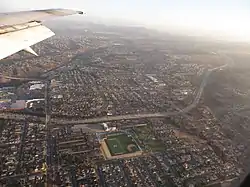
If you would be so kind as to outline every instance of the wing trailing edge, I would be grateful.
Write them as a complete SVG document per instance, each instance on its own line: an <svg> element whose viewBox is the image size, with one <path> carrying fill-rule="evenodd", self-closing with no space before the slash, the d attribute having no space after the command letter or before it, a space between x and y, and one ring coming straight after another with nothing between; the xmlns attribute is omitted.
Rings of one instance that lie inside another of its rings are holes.
<svg viewBox="0 0 250 187"><path fill-rule="evenodd" d="M0 13L0 60L20 51L24 50L32 54L37 56L37 54L31 47L31 46L44 40L54 35L55 35L51 30L41 24L41 22L47 19L51 18L71 15L78 14L83 14L83 11L78 11L67 9L45 9L43 10L37 10L17 12L12 12Z"/></svg>
<svg viewBox="0 0 250 187"><path fill-rule="evenodd" d="M31 46L55 35L51 30L46 27L42 25L39 25L39 26L27 28L22 30L19 30L14 32L10 32L3 34L0 35L0 60L9 56L22 50L26 50L26 51L35 55L38 55L29 47Z"/></svg>

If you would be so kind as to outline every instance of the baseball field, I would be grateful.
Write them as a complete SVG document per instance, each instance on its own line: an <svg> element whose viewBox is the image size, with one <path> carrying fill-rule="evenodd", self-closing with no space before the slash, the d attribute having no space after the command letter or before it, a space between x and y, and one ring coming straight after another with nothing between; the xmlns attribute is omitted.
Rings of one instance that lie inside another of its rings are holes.
<svg viewBox="0 0 250 187"><path fill-rule="evenodd" d="M106 138L105 141L107 145L112 156L120 155L124 154L133 153L139 151L140 151L140 149L136 143L137 142L134 142L133 138L128 135L124 133L119 133L115 134L111 134L107 136L107 140Z"/></svg>

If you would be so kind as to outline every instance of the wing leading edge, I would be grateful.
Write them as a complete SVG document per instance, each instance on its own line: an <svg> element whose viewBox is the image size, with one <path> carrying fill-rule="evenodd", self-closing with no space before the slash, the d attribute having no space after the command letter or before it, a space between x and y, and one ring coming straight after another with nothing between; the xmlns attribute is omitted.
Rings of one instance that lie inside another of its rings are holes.
<svg viewBox="0 0 250 187"><path fill-rule="evenodd" d="M51 30L41 24L40 22L46 19L55 17L64 16L75 14L83 14L83 12L71 10L63 9L47 9L49 10L44 10L26 11L22 12L8 13L0 14L0 60L20 51L24 50L33 54L38 55L29 47L44 40L54 35L55 35Z"/></svg>

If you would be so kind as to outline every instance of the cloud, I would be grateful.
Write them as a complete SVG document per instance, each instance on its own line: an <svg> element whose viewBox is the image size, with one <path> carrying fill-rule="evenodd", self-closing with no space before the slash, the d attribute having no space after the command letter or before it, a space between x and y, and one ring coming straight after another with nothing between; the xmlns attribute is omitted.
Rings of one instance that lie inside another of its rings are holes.
<svg viewBox="0 0 250 187"><path fill-rule="evenodd" d="M10 7L5 3L2 4L1 2L0 10L1 12L8 11L8 7Z"/></svg>
<svg viewBox="0 0 250 187"><path fill-rule="evenodd" d="M16 10L15 5L15 3L14 5L12 1L12 3L6 0L0 0L1 1L0 4L0 12L6 12L15 11Z"/></svg>

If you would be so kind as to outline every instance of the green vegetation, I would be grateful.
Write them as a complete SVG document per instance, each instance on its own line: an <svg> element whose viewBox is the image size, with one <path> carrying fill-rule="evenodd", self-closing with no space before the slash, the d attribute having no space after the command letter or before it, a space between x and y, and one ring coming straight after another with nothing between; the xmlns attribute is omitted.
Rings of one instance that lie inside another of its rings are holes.
<svg viewBox="0 0 250 187"><path fill-rule="evenodd" d="M135 136L139 141L142 145L140 146L142 147L147 151L160 152L165 150L165 147L162 141L157 139L154 134L153 131L149 125L144 125L146 126L135 127L132 129L131 130L135 135Z"/></svg>
<svg viewBox="0 0 250 187"><path fill-rule="evenodd" d="M108 147L112 156L131 153L141 150L139 148L133 140L132 137L129 136L123 133L121 134L114 134L108 135L107 139L105 140Z"/></svg>
<svg viewBox="0 0 250 187"><path fill-rule="evenodd" d="M110 152L112 156L126 153L125 147L122 145L121 144L116 138L111 138L113 139L107 139L106 142L109 148Z"/></svg>
<svg viewBox="0 0 250 187"><path fill-rule="evenodd" d="M5 121L2 119L0 119L0 134L1 134L3 130L5 125Z"/></svg>
<svg viewBox="0 0 250 187"><path fill-rule="evenodd" d="M156 152L160 152L165 150L165 148L162 142L163 141L157 140L148 140L146 143L146 145L152 150L150 151Z"/></svg>

